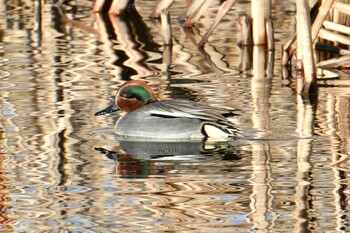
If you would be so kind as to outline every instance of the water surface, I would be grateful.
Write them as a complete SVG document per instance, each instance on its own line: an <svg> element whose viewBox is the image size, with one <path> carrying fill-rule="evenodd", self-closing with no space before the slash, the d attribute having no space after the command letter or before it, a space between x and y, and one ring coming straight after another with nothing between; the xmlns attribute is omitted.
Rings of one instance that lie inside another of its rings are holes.
<svg viewBox="0 0 350 233"><path fill-rule="evenodd" d="M172 49L163 46L158 23L148 18L157 3L153 1L136 1L136 11L124 17L112 17L91 14L92 1L71 1L63 5L63 13L50 1L21 2L1 1L0 6L0 111L0 222L2 232L189 232L349 232L348 172L349 136L349 86L344 80L340 86L336 79L320 86L319 95L316 102L303 101L296 93L294 79L281 80L280 51L267 52L261 48L241 48L236 45L240 40L239 25L234 18L240 13L250 11L249 2L239 1L209 39L209 43L201 50L195 45L213 21L220 2L214 2L205 16L190 30L184 30L176 18L186 9L185 1L176 1L170 10L174 44ZM118 142L112 134L114 123L120 115L94 117L95 111L106 106L120 84L129 79L147 80L160 98L183 98L234 109L240 114L233 120L247 136L227 142L184 142L180 143ZM277 49L294 34L294 1L274 1L273 6L276 45ZM253 56L246 63L244 56Z"/></svg>

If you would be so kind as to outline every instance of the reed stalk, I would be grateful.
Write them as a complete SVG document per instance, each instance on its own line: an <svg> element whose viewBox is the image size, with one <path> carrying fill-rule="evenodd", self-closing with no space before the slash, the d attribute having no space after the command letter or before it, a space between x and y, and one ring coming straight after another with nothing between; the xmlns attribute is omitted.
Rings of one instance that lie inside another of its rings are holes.
<svg viewBox="0 0 350 233"><path fill-rule="evenodd" d="M252 0L251 3L251 12L253 19L253 39L254 45L262 45L266 43L266 33L265 24L269 10L268 8L270 1L268 0Z"/></svg>
<svg viewBox="0 0 350 233"><path fill-rule="evenodd" d="M238 16L237 20L239 23L241 27L241 35L242 39L240 44L244 46L252 45L252 18L249 16L245 14L242 14Z"/></svg>
<svg viewBox="0 0 350 233"><path fill-rule="evenodd" d="M113 0L112 3L108 12L110 14L118 15L123 14L124 11L128 8L134 4L134 0Z"/></svg>
<svg viewBox="0 0 350 233"><path fill-rule="evenodd" d="M325 20L328 15L331 8L334 2L334 0L326 0L321 6L319 9L317 16L312 25L312 39L313 43L315 41L320 30Z"/></svg>
<svg viewBox="0 0 350 233"><path fill-rule="evenodd" d="M297 32L296 37L297 35L296 45L297 43L296 52L296 69L299 70L303 70L303 60L302 62L303 57L302 52L303 54L302 45L302 41L299 36L302 32L301 23L299 23L299 19L297 15Z"/></svg>
<svg viewBox="0 0 350 233"><path fill-rule="evenodd" d="M266 28L267 42L267 46L268 50L274 50L275 48L274 41L274 37L273 24L271 18L268 18L266 21Z"/></svg>
<svg viewBox="0 0 350 233"><path fill-rule="evenodd" d="M324 21L323 25L326 29L339 32L340 33L345 34L349 34L350 36L350 27L343 25L339 24L329 21L325 20L327 21Z"/></svg>
<svg viewBox="0 0 350 233"><path fill-rule="evenodd" d="M161 0L156 7L152 13L150 17L153 18L159 18L162 11L165 10L169 9L172 4L173 4L174 0Z"/></svg>
<svg viewBox="0 0 350 233"><path fill-rule="evenodd" d="M179 16L179 21L183 21L182 22L186 21L189 17L191 15L192 15L204 4L205 0L194 0L187 10L185 14Z"/></svg>
<svg viewBox="0 0 350 233"><path fill-rule="evenodd" d="M93 12L101 12L105 3L105 0L96 0L93 7Z"/></svg>
<svg viewBox="0 0 350 233"><path fill-rule="evenodd" d="M214 22L202 38L198 45L198 47L203 47L209 37L212 33L223 18L231 8L234 4L237 1L235 0L228 0L224 2L219 9Z"/></svg>
<svg viewBox="0 0 350 233"><path fill-rule="evenodd" d="M214 0L207 0L197 8L192 14L188 15L188 16L184 24L182 25L185 27L191 27L204 13L208 8L212 2Z"/></svg>
<svg viewBox="0 0 350 233"><path fill-rule="evenodd" d="M325 69L332 69L344 66L349 66L350 62L350 53L349 55L340 57L341 58L335 58L319 62L318 65L318 67ZM347 82L349 81L347 80L346 80Z"/></svg>
<svg viewBox="0 0 350 233"><path fill-rule="evenodd" d="M335 0L325 0L323 4L320 6L316 3L313 7L313 11L317 11L319 12L315 19L313 24L312 27L312 34L313 42L314 42L318 35L318 33L322 26L325 19L330 12L330 10L334 1ZM296 49L297 47L297 38L296 40L297 34L295 34L291 40L284 45L283 61L282 64L286 66L290 58Z"/></svg>
<svg viewBox="0 0 350 233"><path fill-rule="evenodd" d="M160 15L161 17L161 21L162 33L164 45L172 45L172 31L170 21L170 16L168 11L167 10L163 10Z"/></svg>
<svg viewBox="0 0 350 233"><path fill-rule="evenodd" d="M333 6L333 10L334 9L338 11L346 14L350 14L350 5L349 3L339 2L334 2Z"/></svg>
<svg viewBox="0 0 350 233"><path fill-rule="evenodd" d="M296 34L292 37L293 38L283 45L282 46L282 62L281 62L283 66L289 65L287 64L289 63L291 56L292 58L293 53L296 49Z"/></svg>
<svg viewBox="0 0 350 233"><path fill-rule="evenodd" d="M350 40L349 36L339 35L341 34L330 31L326 29L321 29L319 33L319 37L323 39L329 40L334 42L338 42L343 44L350 45Z"/></svg>
<svg viewBox="0 0 350 233"><path fill-rule="evenodd" d="M297 51L301 51L304 71L304 76L303 95L307 96L317 88L316 78L315 65L313 53L312 39L311 30L311 23L309 5L307 0L296 0L297 10L297 30L298 30L297 34L298 46Z"/></svg>

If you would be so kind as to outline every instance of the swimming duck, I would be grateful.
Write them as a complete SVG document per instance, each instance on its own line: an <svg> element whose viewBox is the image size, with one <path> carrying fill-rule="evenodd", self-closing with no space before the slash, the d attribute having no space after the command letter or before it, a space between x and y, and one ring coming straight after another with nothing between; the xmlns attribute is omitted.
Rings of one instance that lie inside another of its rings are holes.
<svg viewBox="0 0 350 233"><path fill-rule="evenodd" d="M101 115L121 110L127 113L116 122L115 129L115 133L122 138L134 139L138 138L164 140L180 140L195 139L216 138L225 139L235 136L237 132L236 128L226 117L236 115L224 108L214 107L209 105L188 100L172 99L158 100L152 89L144 81L138 80L130 80L121 85L116 93L115 102L110 106L95 113L95 117Z"/></svg>

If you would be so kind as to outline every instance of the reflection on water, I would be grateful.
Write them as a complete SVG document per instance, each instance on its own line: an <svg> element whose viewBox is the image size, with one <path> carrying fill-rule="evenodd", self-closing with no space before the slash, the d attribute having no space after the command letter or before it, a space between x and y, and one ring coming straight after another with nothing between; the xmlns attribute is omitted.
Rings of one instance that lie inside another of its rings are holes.
<svg viewBox="0 0 350 233"><path fill-rule="evenodd" d="M173 169L171 166L155 166L153 162L151 162L152 166L148 167L150 165L150 161L183 160L197 159L203 156L204 158L208 156L219 156L223 160L236 160L240 159L239 155L234 152L234 145L227 142L203 142L199 141L189 142L163 142L143 141L145 142L137 141L119 141L119 146L116 147L116 151L112 151L104 148L97 147L94 149L104 154L108 158L116 161L116 173L120 174L125 173L125 177L129 177L128 175L133 175L135 172L143 174L144 178L148 176L143 172L148 169L166 172ZM142 166L146 160L148 166Z"/></svg>
<svg viewBox="0 0 350 233"><path fill-rule="evenodd" d="M249 12L249 3L239 1L209 39L209 44L200 50L195 46L213 21L220 2L216 1L194 28L183 30L176 17L186 8L185 1L176 1L171 8L173 48L163 47L158 22L147 19L156 5L154 1L136 1L136 10L123 17L96 15L91 14L92 1L69 1L60 9L45 1L0 1L0 224L0 230L4 232L119 232L140 231L253 232L309 232L349 232L348 186L349 126L349 85L343 80L332 80L331 87L322 82L317 100L304 100L295 95L295 80L280 80L279 50L267 52L262 48L239 48L240 33L235 17L239 12ZM161 143L116 141L110 133L118 116L93 117L95 110L107 105L108 97L114 95L119 84L130 78L147 80L160 98L183 98L236 109L241 116L234 121L249 137L227 142L165 142ZM294 5L288 1L274 1L273 10L277 48L294 33Z"/></svg>

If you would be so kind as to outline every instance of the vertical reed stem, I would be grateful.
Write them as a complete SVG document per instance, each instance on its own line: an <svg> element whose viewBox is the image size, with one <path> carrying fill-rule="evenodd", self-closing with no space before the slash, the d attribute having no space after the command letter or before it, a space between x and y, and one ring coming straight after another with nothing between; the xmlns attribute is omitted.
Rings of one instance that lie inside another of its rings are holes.
<svg viewBox="0 0 350 233"><path fill-rule="evenodd" d="M252 45L252 19L250 16L243 14L238 16L238 19L237 19L241 27L241 34L242 36L241 45L247 46L248 45Z"/></svg>
<svg viewBox="0 0 350 233"><path fill-rule="evenodd" d="M273 24L271 18L267 18L266 22L266 26L267 42L267 46L269 50L274 50L275 48L274 41Z"/></svg>
<svg viewBox="0 0 350 233"><path fill-rule="evenodd" d="M169 7L173 4L174 0L161 0L158 4L154 11L152 13L150 17L153 18L159 18L161 13L161 11L169 9Z"/></svg>
<svg viewBox="0 0 350 233"><path fill-rule="evenodd" d="M303 88L303 95L308 96L312 91L316 91L317 85L316 80L316 76L313 52L312 42L311 27L310 12L308 0L296 0L297 10L297 25L298 31L297 35L298 41L298 51L301 51L303 63L304 71L304 80L305 80Z"/></svg>
<svg viewBox="0 0 350 233"><path fill-rule="evenodd" d="M160 15L161 17L162 37L163 36L164 45L172 45L172 31L170 23L170 18L169 13L167 10L163 10Z"/></svg>
<svg viewBox="0 0 350 233"><path fill-rule="evenodd" d="M268 9L268 4L269 0L252 0L251 3L251 12L253 19L253 39L254 45L264 45L266 42L266 36L265 21L267 17L266 16Z"/></svg>

